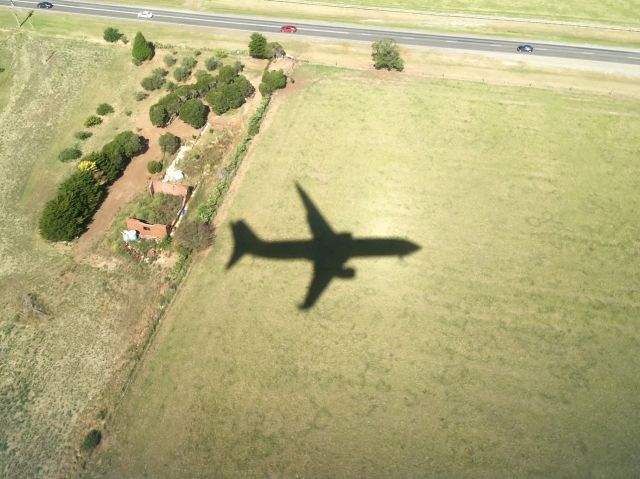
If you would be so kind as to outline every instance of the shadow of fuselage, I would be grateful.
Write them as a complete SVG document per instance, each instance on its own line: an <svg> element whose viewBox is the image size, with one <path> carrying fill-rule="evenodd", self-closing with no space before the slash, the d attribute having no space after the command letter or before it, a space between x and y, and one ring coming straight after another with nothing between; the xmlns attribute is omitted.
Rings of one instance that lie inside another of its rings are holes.
<svg viewBox="0 0 640 479"><path fill-rule="evenodd" d="M314 263L313 277L305 299L299 308L306 309L312 307L333 278L351 279L355 277L355 270L344 265L350 258L382 256L405 256L419 250L420 246L412 242L398 238L355 238L349 233L334 233L310 199L298 184L298 190L307 211L307 218L313 237L307 240L264 241L257 237L243 221L236 222L231 225L235 244L233 253L227 265L228 270L246 254L277 260L308 260Z"/></svg>

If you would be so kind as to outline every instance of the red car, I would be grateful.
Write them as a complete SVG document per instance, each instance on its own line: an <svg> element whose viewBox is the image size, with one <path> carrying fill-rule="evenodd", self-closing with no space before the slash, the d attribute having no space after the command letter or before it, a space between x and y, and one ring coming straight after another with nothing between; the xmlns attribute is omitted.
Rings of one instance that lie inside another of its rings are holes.
<svg viewBox="0 0 640 479"><path fill-rule="evenodd" d="M293 25L285 25L280 28L280 30L281 32L286 33L296 33L297 31L297 27Z"/></svg>

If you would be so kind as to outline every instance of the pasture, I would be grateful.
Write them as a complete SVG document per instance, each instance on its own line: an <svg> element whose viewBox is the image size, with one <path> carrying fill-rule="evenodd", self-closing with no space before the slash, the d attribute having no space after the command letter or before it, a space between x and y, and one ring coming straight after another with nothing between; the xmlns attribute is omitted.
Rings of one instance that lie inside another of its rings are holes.
<svg viewBox="0 0 640 479"><path fill-rule="evenodd" d="M116 415L89 477L474 477L632 477L640 474L639 328L640 298L638 162L640 139L640 103L635 98L418 78L409 76L305 66L296 73L296 83L276 99L273 111L247 160L225 219L245 221L264 241L310 237L303 207L293 184L299 181L335 230L370 237L403 237L421 245L421 250L407 258L383 257L350 260L356 278L334 280L311 311L298 311L313 270L309 263L244 257L229 271L224 270L233 248L229 226L224 222L212 252L195 263Z"/></svg>

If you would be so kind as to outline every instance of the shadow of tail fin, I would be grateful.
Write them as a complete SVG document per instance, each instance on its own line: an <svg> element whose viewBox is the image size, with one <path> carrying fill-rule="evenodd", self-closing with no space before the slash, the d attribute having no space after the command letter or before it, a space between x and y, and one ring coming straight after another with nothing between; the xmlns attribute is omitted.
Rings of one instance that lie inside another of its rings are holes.
<svg viewBox="0 0 640 479"><path fill-rule="evenodd" d="M245 254L253 252L259 244L260 240L246 224L242 220L231 224L234 241L234 249L232 255L227 264L226 269L230 269Z"/></svg>

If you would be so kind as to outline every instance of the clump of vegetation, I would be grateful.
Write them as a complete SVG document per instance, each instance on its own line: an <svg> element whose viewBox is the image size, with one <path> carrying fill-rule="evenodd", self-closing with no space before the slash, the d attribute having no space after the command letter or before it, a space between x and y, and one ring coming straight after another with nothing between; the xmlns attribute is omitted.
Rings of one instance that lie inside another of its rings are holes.
<svg viewBox="0 0 640 479"><path fill-rule="evenodd" d="M149 161L147 165L147 169L149 173L154 174L161 172L163 170L163 166L162 162L161 162L153 160Z"/></svg>
<svg viewBox="0 0 640 479"><path fill-rule="evenodd" d="M75 147L69 147L61 151L58 156L59 161L66 162L78 159L82 156L82 151Z"/></svg>
<svg viewBox="0 0 640 479"><path fill-rule="evenodd" d="M226 58L228 56L228 52L224 49L220 48L218 48L213 51L213 53L215 58L219 60Z"/></svg>
<svg viewBox="0 0 640 479"><path fill-rule="evenodd" d="M210 57L205 60L205 66L208 71L212 71L216 69L220 66L220 62L214 57Z"/></svg>
<svg viewBox="0 0 640 479"><path fill-rule="evenodd" d="M243 76L236 76L230 83L224 83L212 90L207 94L206 99L213 111L217 114L222 114L228 111L239 107L245 103L247 97L251 95L255 90L252 84Z"/></svg>
<svg viewBox="0 0 640 479"><path fill-rule="evenodd" d="M171 155L175 154L179 150L181 143L181 139L177 136L168 132L160 136L159 141L160 148L163 153Z"/></svg>
<svg viewBox="0 0 640 479"><path fill-rule="evenodd" d="M183 221L177 229L174 238L174 242L178 251L183 254L187 254L204 249L211 244L213 236L213 229L209 224L198 221L191 221L185 222Z"/></svg>
<svg viewBox="0 0 640 479"><path fill-rule="evenodd" d="M87 131L79 131L74 133L74 137L79 140L85 140L91 137L92 135L92 133Z"/></svg>
<svg viewBox="0 0 640 479"><path fill-rule="evenodd" d="M195 50L193 54L194 56L195 57L196 57L200 56L202 52L199 50Z"/></svg>
<svg viewBox="0 0 640 479"><path fill-rule="evenodd" d="M138 91L137 93L136 91L135 97L136 101L142 101L147 98L148 98L149 94L143 91Z"/></svg>
<svg viewBox="0 0 640 479"><path fill-rule="evenodd" d="M171 224L176 217L182 205L182 197L157 193L153 195L144 195L139 202L133 205L129 215L143 220L152 224Z"/></svg>
<svg viewBox="0 0 640 479"><path fill-rule="evenodd" d="M171 67L177 63L177 61L176 57L170 54L168 54L164 56L163 59L164 62L167 67Z"/></svg>
<svg viewBox="0 0 640 479"><path fill-rule="evenodd" d="M99 430L93 429L86 435L82 445L83 450L90 451L96 448L100 443L102 438L102 434Z"/></svg>
<svg viewBox="0 0 640 479"><path fill-rule="evenodd" d="M153 44L147 41L141 32L137 32L133 42L132 53L133 58L139 62L143 62L152 59L155 53Z"/></svg>
<svg viewBox="0 0 640 479"><path fill-rule="evenodd" d="M108 27L104 30L103 35L103 37L105 41L112 43L114 43L120 40L124 35L120 33L118 29L112 27Z"/></svg>
<svg viewBox="0 0 640 479"><path fill-rule="evenodd" d="M84 126L88 128L94 126L101 124L103 120L98 116L94 115L90 115L86 120L85 119Z"/></svg>
<svg viewBox="0 0 640 479"><path fill-rule="evenodd" d="M183 67L179 67L174 70L173 75L175 80L179 82L181 82L185 81L190 77L191 73L192 72L188 69Z"/></svg>
<svg viewBox="0 0 640 479"><path fill-rule="evenodd" d="M110 104L106 103L102 103L97 107L96 111L98 115L104 116L114 112L114 109Z"/></svg>
<svg viewBox="0 0 640 479"><path fill-rule="evenodd" d="M92 160L96 165L106 176L109 182L113 182L122 174L132 157L141 152L144 147L139 136L129 130L116 135L112 141L103 146L102 150L98 153L91 154L96 155Z"/></svg>
<svg viewBox="0 0 640 479"><path fill-rule="evenodd" d="M199 99L188 99L182 106L179 111L179 117L185 122L195 128L201 128L206 124L207 116L207 108Z"/></svg>
<svg viewBox="0 0 640 479"><path fill-rule="evenodd" d="M265 96L271 95L274 90L283 88L286 86L287 78L282 69L277 71L265 71L263 75L261 84L259 85L259 89L262 95Z"/></svg>
<svg viewBox="0 0 640 479"><path fill-rule="evenodd" d="M197 70L194 74L196 80L202 79L201 78L209 75L209 73L207 71L203 70Z"/></svg>
<svg viewBox="0 0 640 479"><path fill-rule="evenodd" d="M400 56L399 48L393 39L383 39L372 44L372 58L374 62L374 67L377 69L382 69L402 71L404 67L404 63Z"/></svg>
<svg viewBox="0 0 640 479"><path fill-rule="evenodd" d="M164 77L168 74L167 70L161 69L163 68L158 68L153 71L151 75L146 77L141 80L141 85L146 91L151 91L159 89L163 87L165 83L165 79Z"/></svg>
<svg viewBox="0 0 640 479"><path fill-rule="evenodd" d="M181 66L186 69L191 70L196 66L197 62L197 60L193 57L184 57L181 62Z"/></svg>
<svg viewBox="0 0 640 479"><path fill-rule="evenodd" d="M173 92L178 86L172 81L167 81L165 85L165 89L169 92Z"/></svg>

